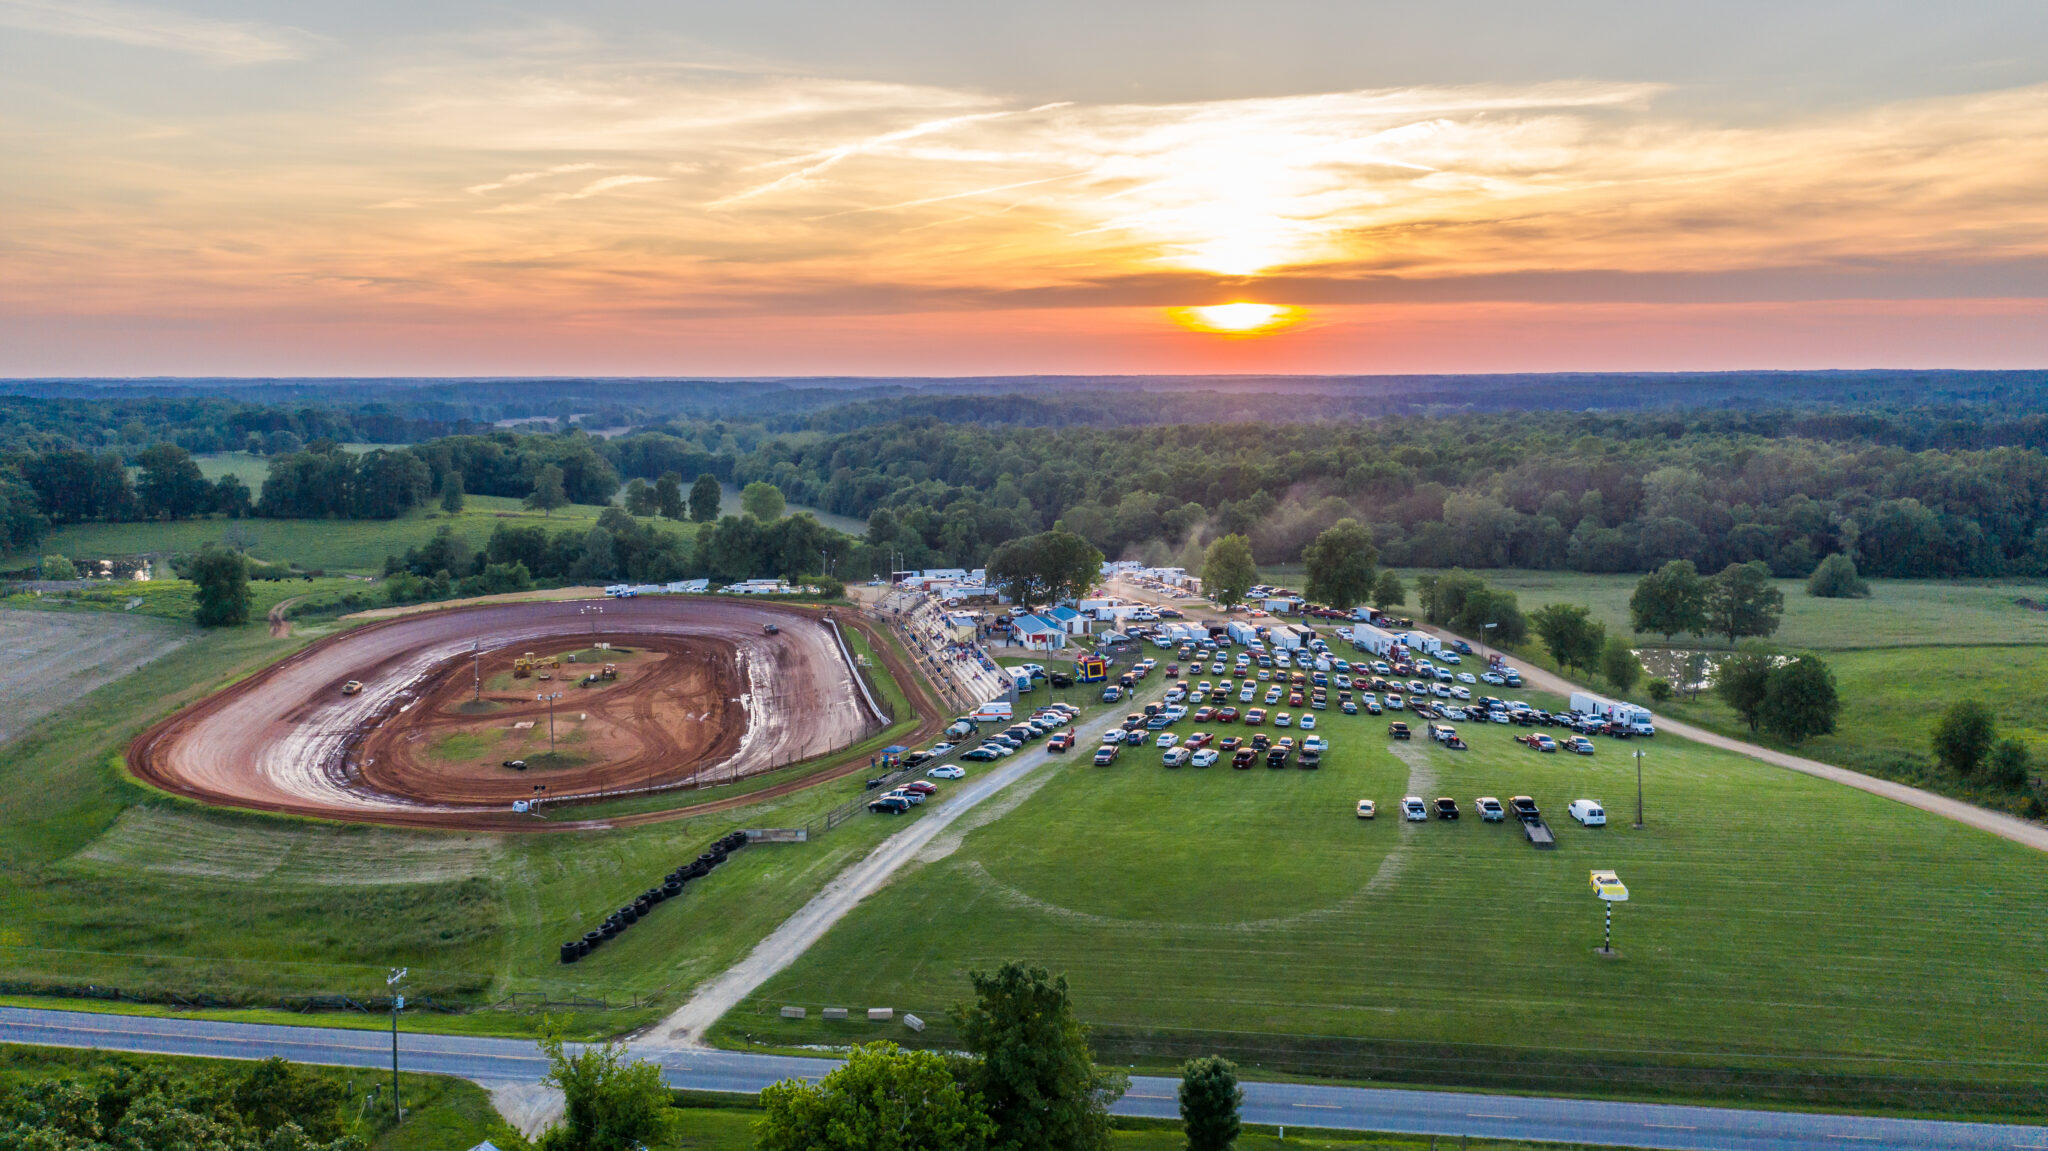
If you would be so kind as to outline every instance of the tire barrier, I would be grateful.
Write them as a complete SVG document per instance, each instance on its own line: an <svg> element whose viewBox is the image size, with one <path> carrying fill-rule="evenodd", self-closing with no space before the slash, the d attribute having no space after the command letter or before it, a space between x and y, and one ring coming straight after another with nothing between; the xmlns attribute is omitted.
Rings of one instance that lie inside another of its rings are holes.
<svg viewBox="0 0 2048 1151"><path fill-rule="evenodd" d="M719 839L692 861L679 866L663 877L659 882L614 911L596 929L585 932L580 938L562 943L559 949L559 961L563 964L575 963L649 914L659 904L681 896L689 883L703 878L748 842L745 832L735 831Z"/></svg>

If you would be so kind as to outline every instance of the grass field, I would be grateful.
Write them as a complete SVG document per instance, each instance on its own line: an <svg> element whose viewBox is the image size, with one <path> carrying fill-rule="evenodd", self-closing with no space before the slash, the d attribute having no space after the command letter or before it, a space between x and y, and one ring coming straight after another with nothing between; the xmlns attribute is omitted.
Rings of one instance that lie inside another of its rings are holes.
<svg viewBox="0 0 2048 1151"><path fill-rule="evenodd" d="M2038 580L1940 581L1871 580L1873 595L1865 599L1823 599L1807 596L1804 580L1776 580L1786 604L1780 627L1770 641L1791 648L1826 651L1907 646L2001 645L2048 642L2048 613L2018 605L2019 598L2048 601L2048 582ZM1630 637L1628 603L1640 576L1502 569L1474 571L1490 584L1515 592L1524 613L1558 602L1589 606L1611 633ZM1414 571L1399 572L1410 589L1410 609L1414 607ZM1638 640L1662 644L1661 636L1635 636ZM1708 645L1725 647L1726 640L1708 637ZM1692 641L1680 636L1674 643L1683 647Z"/></svg>
<svg viewBox="0 0 2048 1151"><path fill-rule="evenodd" d="M471 1147L486 1139L505 1141L509 1128L493 1109L487 1092L471 1082L447 1077L406 1073L400 1076L400 1091L408 1116L404 1124L393 1126L388 1121L388 1073L300 1065L309 1076L343 1085L348 1102L344 1109L364 1116L347 1131L365 1139L371 1151L434 1151ZM89 1083L115 1075L122 1068L156 1067L178 1082L224 1072L231 1075L244 1074L247 1064L240 1061L111 1053L18 1045L0 1045L0 1090L18 1088L39 1080L68 1079ZM362 1100L379 1089L387 1089L384 1116L367 1113Z"/></svg>
<svg viewBox="0 0 2048 1151"><path fill-rule="evenodd" d="M869 902L720 1026L769 1044L858 1042L870 1025L779 1020L780 1005L890 1006L937 1022L920 1042L953 1043L945 1009L967 996L966 972L1016 958L1068 973L1102 1052L1142 1067L1219 1049L1264 1074L1293 1072L1539 1090L1832 1101L1913 1109L2040 1113L2048 1101L2037 1088L2048 1056L2048 990L2036 976L2048 953L2038 908L2048 892L2048 858L1913 809L1666 737L1648 746L1650 830L1632 832L1633 764L1610 742L1593 758L1526 752L1501 729L1466 724L1474 749L1454 754L1421 741L1391 746L1374 719L1333 716L1322 727L1336 747L1323 771L1162 770L1150 749L1103 770L1071 759L1034 795ZM1559 849L1534 852L1512 825L1485 825L1468 814L1473 796L1534 794L1554 821ZM1619 962L1597 958L1601 910L1585 885L1592 867L1618 868L1634 896L1616 915ZM1409 792L1458 797L1469 817L1454 824L1405 825L1386 811ZM1582 830L1563 811L1578 796L1604 800L1617 825ZM1382 817L1361 823L1351 809L1361 796L1379 800Z"/></svg>
<svg viewBox="0 0 2048 1151"><path fill-rule="evenodd" d="M470 495L463 512L450 517L431 505L392 520L226 520L215 518L173 522L95 523L59 527L46 539L37 552L80 558L193 551L232 532L238 533L250 555L263 561L292 563L307 569L370 574L381 573L385 557L426 543L442 525L451 525L475 547L482 547L497 524L540 525L551 531L590 528L603 508L574 504L547 515L525 511L517 499ZM0 556L0 565L21 566L34 561L34 555Z"/></svg>
<svg viewBox="0 0 2048 1151"><path fill-rule="evenodd" d="M735 959L898 822L857 820L812 843L753 847L591 958L567 968L557 962L556 948L736 826L797 826L861 792L858 777L712 816L597 834L469 835L406 832L210 810L156 795L125 777L119 758L128 740L152 720L297 648L300 639L271 639L261 624L198 636L137 673L100 688L0 750L0 788L16 800L0 806L0 865L10 880L0 892L0 981L13 991L98 985L147 995L167 991L262 1005L293 994L378 994L387 966L411 967L416 995L473 1004L523 996L520 1006L589 999L573 1020L578 1034L608 1034L646 1021ZM504 1011L434 1019L440 1029L526 1034L536 1015Z"/></svg>

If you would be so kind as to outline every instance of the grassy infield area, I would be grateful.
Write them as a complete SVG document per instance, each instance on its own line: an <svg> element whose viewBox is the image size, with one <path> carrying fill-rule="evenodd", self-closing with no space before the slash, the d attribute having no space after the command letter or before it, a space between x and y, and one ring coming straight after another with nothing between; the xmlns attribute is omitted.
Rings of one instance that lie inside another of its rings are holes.
<svg viewBox="0 0 2048 1151"><path fill-rule="evenodd" d="M1382 720L1321 715L1333 752L1322 771L1163 770L1150 747L1104 770L1068 759L1018 804L1002 804L866 905L723 1025L728 1040L774 1046L912 1037L896 1028L779 1020L780 1005L891 1006L934 1022L921 1043L950 1044L945 1008L967 995L966 972L1018 957L1068 973L1106 1059L1152 1069L1212 1049L1234 1055L1257 1074L2038 1118L2048 1043L2047 931L2048 858L1860 793L1663 737L1645 746L1649 829L1631 831L1634 773L1627 746L1604 742L1593 759L1525 752L1501 729L1474 729L1469 753L1387 741ZM0 979L242 996L378 992L386 965L411 966L417 993L483 1003L517 994L607 1001L571 1017L580 1034L620 1031L651 1018L728 963L899 822L861 818L809 845L755 848L613 946L571 969L554 963L554 945L729 827L797 824L858 793L857 779L716 817L587 836L466 836L407 833L206 811L147 792L121 774L119 752L147 722L296 648L255 626L189 643L0 751L0 868ZM1920 748L1929 699L1950 698L1967 671L2015 726L2043 732L2034 652L2048 618L2012 604L2021 589L1880 584L1875 601L1811 601L1790 588L1783 643L1827 649L1849 700L1842 746ZM1512 827L1478 823L1403 825L1385 812L1410 790L1428 797L1533 794L1553 818L1559 850L1537 854ZM258 554L329 567L369 567L435 525L405 520L350 544L338 527L257 522ZM1552 597L1590 603L1615 626L1631 580L1528 574L1502 578L1531 608ZM1584 881L1591 867L1617 868L1635 896L1615 917L1619 961L1595 958L1601 910ZM534 1014L485 1011L413 1018L423 1028L522 1034ZM1601 832L1576 827L1562 809L1580 795L1602 799L1616 822ZM481 540L500 510L478 498L457 522ZM289 550L302 534L336 550L326 557ZM1358 797L1380 800L1377 822L1354 819ZM693 1122L740 1125L737 1113L704 1111ZM331 1014L316 1021L376 1026L377 1018Z"/></svg>

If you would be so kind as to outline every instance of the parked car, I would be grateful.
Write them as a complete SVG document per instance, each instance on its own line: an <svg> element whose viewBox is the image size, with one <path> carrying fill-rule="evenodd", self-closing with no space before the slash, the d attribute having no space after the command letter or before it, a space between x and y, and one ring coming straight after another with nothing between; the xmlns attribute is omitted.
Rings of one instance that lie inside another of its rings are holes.
<svg viewBox="0 0 2048 1151"><path fill-rule="evenodd" d="M937 786L923 780L916 780L904 785L902 790L928 796L936 794L939 790Z"/></svg>
<svg viewBox="0 0 2048 1151"><path fill-rule="evenodd" d="M1163 767L1176 769L1186 765L1192 753L1184 748L1175 747L1166 751L1162 758Z"/></svg>
<svg viewBox="0 0 2048 1151"><path fill-rule="evenodd" d="M1298 725L1301 730L1313 730L1316 726L1316 717L1312 714L1305 714L1300 717Z"/></svg>
<svg viewBox="0 0 2048 1151"><path fill-rule="evenodd" d="M1049 738L1047 742L1047 750L1054 752L1063 752L1070 749L1074 745L1075 739L1067 733L1058 733Z"/></svg>
<svg viewBox="0 0 2048 1151"><path fill-rule="evenodd" d="M1177 736L1170 732L1163 732L1156 737L1155 746L1161 749L1171 748L1177 746L1179 741Z"/></svg>
<svg viewBox="0 0 2048 1151"><path fill-rule="evenodd" d="M1121 749L1119 744L1106 744L1098 748L1093 759L1093 763L1098 766L1106 766L1114 763Z"/></svg>
<svg viewBox="0 0 2048 1151"><path fill-rule="evenodd" d="M1439 820L1456 820L1460 818L1460 811L1454 799L1450 797L1438 797L1435 802L1436 815Z"/></svg>
<svg viewBox="0 0 2048 1151"><path fill-rule="evenodd" d="M1483 796L1475 800L1475 806L1484 821L1489 822L1497 822L1504 821L1506 817L1506 810L1496 797L1488 796Z"/></svg>
<svg viewBox="0 0 2048 1151"><path fill-rule="evenodd" d="M1261 725L1265 722L1267 713L1263 708L1252 708L1244 714L1243 721L1247 726L1256 726Z"/></svg>
<svg viewBox="0 0 2048 1151"><path fill-rule="evenodd" d="M1373 820L1376 815L1376 808L1373 799L1362 799L1357 802L1356 809L1356 817L1362 820Z"/></svg>
<svg viewBox="0 0 2048 1151"><path fill-rule="evenodd" d="M1242 737L1230 736L1221 740L1217 746L1220 751L1227 754L1234 752L1245 743Z"/></svg>
<svg viewBox="0 0 2048 1151"><path fill-rule="evenodd" d="M907 800L894 796L884 796L868 803L868 811L884 814L901 814L910 810L912 804Z"/></svg>
<svg viewBox="0 0 2048 1151"><path fill-rule="evenodd" d="M1240 770L1249 769L1256 763L1258 752L1251 748L1240 748L1232 757L1232 768Z"/></svg>
<svg viewBox="0 0 2048 1151"><path fill-rule="evenodd" d="M1291 748L1277 746L1267 751L1267 767L1277 769L1286 767L1291 753Z"/></svg>
<svg viewBox="0 0 2048 1151"><path fill-rule="evenodd" d="M1573 736L1564 741L1563 745L1566 750L1583 755L1595 755L1595 747L1592 741L1583 736Z"/></svg>
<svg viewBox="0 0 2048 1151"><path fill-rule="evenodd" d="M1236 707L1224 707L1217 710L1214 717L1216 723L1236 723L1240 713Z"/></svg>
<svg viewBox="0 0 2048 1151"><path fill-rule="evenodd" d="M1403 710L1404 705L1402 695L1390 692L1385 697L1385 707L1390 710Z"/></svg>
<svg viewBox="0 0 2048 1151"><path fill-rule="evenodd" d="M1409 821L1426 821L1428 817L1428 810L1422 798L1418 796L1406 796L1402 801L1402 807L1404 818Z"/></svg>
<svg viewBox="0 0 2048 1151"><path fill-rule="evenodd" d="M1194 752L1189 761L1191 766L1197 768L1206 768L1214 765L1220 757L1219 752L1211 748L1204 748Z"/></svg>
<svg viewBox="0 0 2048 1151"><path fill-rule="evenodd" d="M964 753L961 758L965 760L979 762L993 761L1000 758L999 752L986 744Z"/></svg>
<svg viewBox="0 0 2048 1151"><path fill-rule="evenodd" d="M1272 718L1273 725L1277 727L1286 727L1292 725L1293 719L1291 713L1283 711L1275 714Z"/></svg>
<svg viewBox="0 0 2048 1151"><path fill-rule="evenodd" d="M922 793L910 791L900 788L886 794L883 798L899 797L914 805L921 805L927 797Z"/></svg>
<svg viewBox="0 0 2048 1151"><path fill-rule="evenodd" d="M1393 721L1388 726L1388 733L1391 738L1398 740L1406 740L1411 738L1411 733L1407 723L1400 721Z"/></svg>
<svg viewBox="0 0 2048 1151"><path fill-rule="evenodd" d="M955 765L942 765L927 772L928 777L943 779L956 779L965 778L965 770Z"/></svg>
<svg viewBox="0 0 2048 1151"><path fill-rule="evenodd" d="M1607 820L1603 809L1598 802L1591 799L1582 798L1573 801L1568 807L1568 813L1581 824L1588 827L1604 826Z"/></svg>

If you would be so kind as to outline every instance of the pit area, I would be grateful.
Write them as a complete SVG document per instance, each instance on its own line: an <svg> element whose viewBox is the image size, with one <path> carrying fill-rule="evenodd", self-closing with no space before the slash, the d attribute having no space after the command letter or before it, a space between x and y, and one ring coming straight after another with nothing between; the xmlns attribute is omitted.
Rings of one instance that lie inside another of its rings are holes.
<svg viewBox="0 0 2048 1151"><path fill-rule="evenodd" d="M210 803L355 821L469 828L503 828L528 819L511 811L516 800L549 805L734 782L857 743L886 724L870 705L830 623L818 610L725 600L653 597L605 602L601 615L576 602L499 603L406 616L337 635L201 701L144 733L129 750L130 770L155 787Z"/></svg>

